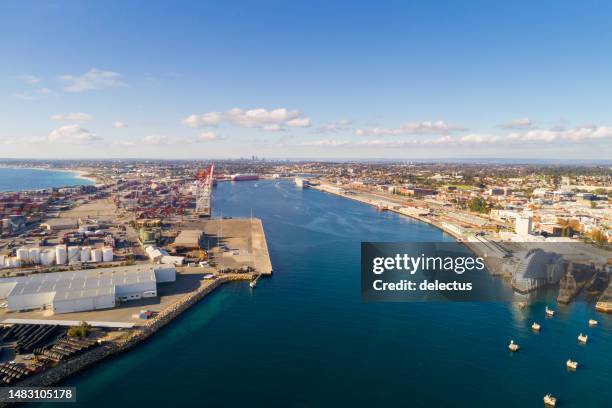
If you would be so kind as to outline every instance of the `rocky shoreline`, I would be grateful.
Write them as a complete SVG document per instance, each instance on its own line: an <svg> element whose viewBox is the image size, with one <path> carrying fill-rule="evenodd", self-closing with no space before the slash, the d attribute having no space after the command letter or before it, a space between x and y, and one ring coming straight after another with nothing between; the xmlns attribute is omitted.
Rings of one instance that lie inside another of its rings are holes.
<svg viewBox="0 0 612 408"><path fill-rule="evenodd" d="M148 321L136 329L125 338L115 341L105 343L75 358L61 362L57 365L17 383L14 387L49 387L59 384L79 372L95 365L103 360L131 349L147 339L214 290L225 283L252 279L252 274L229 274L218 278L208 285L200 287L197 291L185 297L175 304L159 313L155 318ZM0 389L0 400L4 400L9 387ZM14 403L0 403L0 407L10 406Z"/></svg>

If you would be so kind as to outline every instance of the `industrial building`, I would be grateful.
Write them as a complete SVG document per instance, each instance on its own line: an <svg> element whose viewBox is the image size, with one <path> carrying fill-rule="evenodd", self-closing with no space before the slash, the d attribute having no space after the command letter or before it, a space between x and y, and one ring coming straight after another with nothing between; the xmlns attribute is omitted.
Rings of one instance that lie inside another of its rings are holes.
<svg viewBox="0 0 612 408"><path fill-rule="evenodd" d="M144 298L157 297L157 283L172 282L176 280L176 268L171 265L132 265L111 268L95 269L38 274L26 276L0 279L0 299L6 299L8 311L19 311L39 309L53 310L54 313L65 313L96 310L115 307L117 303Z"/></svg>
<svg viewBox="0 0 612 408"><path fill-rule="evenodd" d="M174 246L179 247L190 249L196 249L200 248L201 238L202 240L203 231L199 230L182 230L179 234L175 239Z"/></svg>
<svg viewBox="0 0 612 408"><path fill-rule="evenodd" d="M521 293L528 293L542 287L558 283L564 275L566 266L562 256L556 253L543 251L542 249L536 248L530 250L524 254L513 273L512 280L512 285L515 290Z"/></svg>

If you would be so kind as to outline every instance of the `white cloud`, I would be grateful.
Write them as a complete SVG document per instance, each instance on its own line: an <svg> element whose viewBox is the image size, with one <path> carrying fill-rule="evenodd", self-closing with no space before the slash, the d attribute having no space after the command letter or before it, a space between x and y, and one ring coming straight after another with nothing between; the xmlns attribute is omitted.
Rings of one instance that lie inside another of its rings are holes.
<svg viewBox="0 0 612 408"><path fill-rule="evenodd" d="M298 110L288 110L285 108L280 108L272 110L260 109L243 110L240 108L234 108L224 112L210 112L199 115L193 114L185 118L181 121L184 125L195 128L199 127L219 125L219 124L226 123L245 128L259 128L270 131L277 131L286 129L288 127L307 127L311 126L311 122L310 118L303 116Z"/></svg>
<svg viewBox="0 0 612 408"><path fill-rule="evenodd" d="M422 122L409 122L397 128L391 128L377 127L366 129L357 129L354 133L358 136L396 136L410 134L446 134L454 132L460 132L468 130L463 127L448 124L443 121L438 121L434 122L430 121L424 121Z"/></svg>
<svg viewBox="0 0 612 408"><path fill-rule="evenodd" d="M40 78L33 75L25 74L17 76L17 79L27 84L35 84L40 82L41 80Z"/></svg>
<svg viewBox="0 0 612 408"><path fill-rule="evenodd" d="M62 114L51 115L50 119L55 120L65 121L69 121L84 122L92 120L94 118L93 115L81 112L75 112L64 115Z"/></svg>
<svg viewBox="0 0 612 408"><path fill-rule="evenodd" d="M102 89L106 88L123 86L126 85L122 82L120 73L110 71L102 71L94 68L79 76L67 75L62 75L57 78L61 81L69 83L63 90L67 92L82 92L90 90Z"/></svg>
<svg viewBox="0 0 612 408"><path fill-rule="evenodd" d="M598 126L584 126L575 128L555 130L537 129L521 132L515 132L505 135L474 134L461 137L458 142L464 144L506 144L529 143L546 143L561 142L578 143L612 138L612 127Z"/></svg>
<svg viewBox="0 0 612 408"><path fill-rule="evenodd" d="M328 139L301 143L307 146L329 146L333 147L340 146L383 148L421 147L434 146L457 146L472 147L486 145L495 145L511 147L521 147L527 145L547 145L557 142L562 146L571 147L581 143L608 140L612 140L612 127L598 126L584 126L570 129L556 130L531 130L523 132L515 132L503 135L491 134L470 134L462 136L454 136L446 135L431 139L388 140L390 139L362 140L355 142L349 142L340 140Z"/></svg>
<svg viewBox="0 0 612 408"><path fill-rule="evenodd" d="M93 142L102 139L93 133L77 124L72 125L66 125L54 130L48 135L47 140L54 143L68 143L81 144Z"/></svg>
<svg viewBox="0 0 612 408"><path fill-rule="evenodd" d="M348 145L349 143L348 141L329 139L322 139L324 140L309 141L303 142L302 145L305 146L332 146L332 147Z"/></svg>
<svg viewBox="0 0 612 408"><path fill-rule="evenodd" d="M15 97L19 99L31 101L46 98L54 94L52 90L48 88L43 87L30 92L26 92L18 93L14 94Z"/></svg>
<svg viewBox="0 0 612 408"><path fill-rule="evenodd" d="M531 127L533 125L532 121L528 118L518 118L520 119L515 119L507 123L501 124L500 127L507 129L518 129Z"/></svg>
<svg viewBox="0 0 612 408"><path fill-rule="evenodd" d="M197 136L197 140L201 142L213 141L218 140L222 140L223 138L213 132L203 132Z"/></svg>
<svg viewBox="0 0 612 408"><path fill-rule="evenodd" d="M298 118L290 120L286 122L286 125L292 127L309 127L311 126L311 122L310 118L304 117L302 118Z"/></svg>
<svg viewBox="0 0 612 408"><path fill-rule="evenodd" d="M117 142L119 145L128 146L136 146L140 145L155 146L173 146L190 145L214 141L222 140L224 139L213 132L203 132L195 137L170 137L162 135L148 135L138 140L125 140Z"/></svg>
<svg viewBox="0 0 612 408"><path fill-rule="evenodd" d="M350 126L352 123L352 121L348 119L342 119L337 121L329 123L321 127L314 130L313 133L321 134L326 133L335 133L350 130Z"/></svg>
<svg viewBox="0 0 612 408"><path fill-rule="evenodd" d="M122 121L116 121L113 123L113 127L116 128L120 129L121 128L126 128L128 127L127 123L126 123Z"/></svg>

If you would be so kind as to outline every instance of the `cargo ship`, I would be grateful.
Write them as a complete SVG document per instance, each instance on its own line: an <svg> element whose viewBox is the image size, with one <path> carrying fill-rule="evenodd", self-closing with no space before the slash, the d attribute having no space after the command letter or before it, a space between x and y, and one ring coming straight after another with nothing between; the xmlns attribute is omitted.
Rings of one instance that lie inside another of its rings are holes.
<svg viewBox="0 0 612 408"><path fill-rule="evenodd" d="M258 174L235 174L231 176L231 180L234 181L243 181L256 180L260 179Z"/></svg>

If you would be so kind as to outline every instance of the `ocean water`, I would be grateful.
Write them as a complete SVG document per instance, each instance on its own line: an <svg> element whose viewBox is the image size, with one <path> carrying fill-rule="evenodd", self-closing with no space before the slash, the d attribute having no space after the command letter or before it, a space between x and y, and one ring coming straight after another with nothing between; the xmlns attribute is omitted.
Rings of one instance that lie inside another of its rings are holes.
<svg viewBox="0 0 612 408"><path fill-rule="evenodd" d="M250 212L263 219L275 273L270 279L261 279L255 291L245 283L230 284L219 289L134 350L103 363L70 379L65 385L77 387L77 405L91 407L128 406L164 407L177 406L204 406L309 407L313 406L500 407L539 407L546 392L557 396L559 407L612 407L612 318L594 313L592 305L581 303L566 307L556 306L557 317L544 319L545 302L533 304L524 311L506 303L364 303L360 302L359 255L360 241L444 241L452 239L434 227L391 213L381 213L363 204L309 189L299 190L290 181L260 181L256 182L219 183L214 192L214 210L223 209L223 216L249 216ZM569 372L564 365L568 357L580 362L577 372ZM580 331L589 334L589 344L580 346L575 339ZM507 348L510 338L521 344L521 351L511 354ZM533 333L529 327L535 319L543 324L541 333ZM587 320L594 316L601 322L598 328L587 328Z"/></svg>
<svg viewBox="0 0 612 408"><path fill-rule="evenodd" d="M0 167L0 192L5 191L19 191L41 189L52 187L57 187L81 185L90 185L94 183L91 180L80 178L78 174L73 172L19 168L8 168Z"/></svg>

